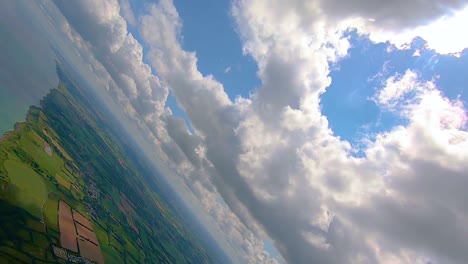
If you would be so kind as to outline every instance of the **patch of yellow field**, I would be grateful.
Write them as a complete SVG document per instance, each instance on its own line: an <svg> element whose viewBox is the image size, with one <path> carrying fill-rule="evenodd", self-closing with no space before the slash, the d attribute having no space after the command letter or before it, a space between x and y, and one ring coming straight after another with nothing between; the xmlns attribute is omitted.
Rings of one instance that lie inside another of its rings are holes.
<svg viewBox="0 0 468 264"><path fill-rule="evenodd" d="M60 144L54 140L54 138L49 135L45 129L42 129L42 131L49 139L52 143L60 152L67 160L72 161L74 161L73 160L69 154L64 150Z"/></svg>
<svg viewBox="0 0 468 264"><path fill-rule="evenodd" d="M65 179L59 174L55 174L57 175L55 177L58 183L67 189L70 190L71 186L71 183Z"/></svg>

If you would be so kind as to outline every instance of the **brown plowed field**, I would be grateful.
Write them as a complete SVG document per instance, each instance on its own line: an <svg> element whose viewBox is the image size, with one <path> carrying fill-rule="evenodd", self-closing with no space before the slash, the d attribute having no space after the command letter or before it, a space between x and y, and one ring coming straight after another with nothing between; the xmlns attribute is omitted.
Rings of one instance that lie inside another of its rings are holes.
<svg viewBox="0 0 468 264"><path fill-rule="evenodd" d="M105 262L104 261L104 260L100 247L82 238L79 238L78 241L81 256L87 258L100 264Z"/></svg>
<svg viewBox="0 0 468 264"><path fill-rule="evenodd" d="M82 215L76 211L74 209L73 212L73 217L75 221L92 230L92 226L91 222Z"/></svg>
<svg viewBox="0 0 468 264"><path fill-rule="evenodd" d="M87 239L93 243L97 245L98 245L98 241L96 236L93 231L85 227L80 224L77 223L76 226L79 237L80 236L86 239Z"/></svg>
<svg viewBox="0 0 468 264"><path fill-rule="evenodd" d="M59 207L59 220L60 238L60 242L61 246L75 252L78 252L77 241L77 237L74 223L70 206L64 202L60 200Z"/></svg>

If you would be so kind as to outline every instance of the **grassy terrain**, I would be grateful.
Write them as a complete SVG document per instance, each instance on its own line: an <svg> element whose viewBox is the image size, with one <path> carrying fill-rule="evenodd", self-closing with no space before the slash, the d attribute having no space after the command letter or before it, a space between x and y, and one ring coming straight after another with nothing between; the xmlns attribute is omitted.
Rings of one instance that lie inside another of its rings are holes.
<svg viewBox="0 0 468 264"><path fill-rule="evenodd" d="M58 174L58 172L55 176L56 179L58 183L59 184L65 188L69 190L70 190L71 186L72 186L72 182L71 182L62 175L64 174Z"/></svg>
<svg viewBox="0 0 468 264"><path fill-rule="evenodd" d="M48 189L46 184L41 176L24 164L16 160L7 160L4 164L10 178L12 186L15 190L14 197L10 197L15 199L18 205L24 208L33 215L39 218L41 217L41 208L43 204L47 199L48 193Z"/></svg>
<svg viewBox="0 0 468 264"><path fill-rule="evenodd" d="M64 164L62 160L54 151L51 157L46 153L44 143L46 142L35 132L31 130L22 136L19 143L21 148L29 154L32 158L35 161L51 175L53 175L60 171Z"/></svg>
<svg viewBox="0 0 468 264"><path fill-rule="evenodd" d="M63 201L91 221L106 263L213 263L194 236L181 224L180 217L171 205L161 196L168 192L168 188L156 179L152 170L138 155L129 141L121 142L118 138L125 137L112 121L112 115L99 108L99 104L78 87L62 68L58 66L57 70L60 80L58 89L53 89L41 102L41 107L31 106L25 122L17 123L14 130L7 133L0 141L0 263L22 262L27 263L66 263L55 254L53 248L61 248L58 214L58 202ZM129 218L136 226L129 226Z"/></svg>
<svg viewBox="0 0 468 264"><path fill-rule="evenodd" d="M38 264L42 261L55 262L55 258L52 253L50 247L52 241L48 236L44 234L44 227L40 220L21 208L0 200L0 209L2 213L0 216L0 261L4 260L9 262L0 262L1 263L33 263L34 260Z"/></svg>
<svg viewBox="0 0 468 264"><path fill-rule="evenodd" d="M54 230L58 232L59 231L58 220L58 213L57 215L58 207L58 199L55 195L51 194L50 194L47 200L44 204L42 208L42 210L44 218L45 223L48 229L50 229Z"/></svg>

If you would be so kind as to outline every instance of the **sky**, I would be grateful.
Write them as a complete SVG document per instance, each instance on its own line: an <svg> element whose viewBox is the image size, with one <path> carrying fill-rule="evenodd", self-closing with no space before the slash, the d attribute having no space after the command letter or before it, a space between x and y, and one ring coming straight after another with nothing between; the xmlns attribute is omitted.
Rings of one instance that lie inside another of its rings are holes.
<svg viewBox="0 0 468 264"><path fill-rule="evenodd" d="M158 151L155 159L164 164L172 179L183 185L188 197L197 199L191 204L236 263L468 263L468 191L468 132L467 128L468 78L468 39L464 33L468 18L468 2L460 0L397 1L277 0L202 0L198 1L92 0L74 1L38 1L45 13L55 13L50 20L58 36L70 45L83 70L101 94L120 108L119 114L154 145L145 145Z"/></svg>
<svg viewBox="0 0 468 264"><path fill-rule="evenodd" d="M41 27L45 21L40 19L35 9L28 6L21 2L13 3L10 1L5 1L0 4L0 32L1 36L0 43L0 64L0 104L3 109L10 109L2 114L0 121L0 135L11 129L14 122L24 119L27 111L30 105L37 102L47 91L57 83L58 79L54 67L55 63L49 59L53 53L48 47L47 36L50 36L51 32ZM46 70L37 70L39 67ZM25 76L23 72L29 72Z"/></svg>

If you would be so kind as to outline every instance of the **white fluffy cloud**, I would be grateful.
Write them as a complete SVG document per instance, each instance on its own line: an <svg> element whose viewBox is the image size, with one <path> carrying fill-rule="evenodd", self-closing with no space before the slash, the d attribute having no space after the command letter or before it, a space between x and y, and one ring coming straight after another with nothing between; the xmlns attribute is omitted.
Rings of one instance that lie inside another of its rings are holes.
<svg viewBox="0 0 468 264"><path fill-rule="evenodd" d="M133 106L139 114L145 117L155 115L160 116L164 111L164 107L168 92L166 88L162 87L157 76L152 73L150 66L143 62L143 49L140 43L127 30L127 25L126 21L120 14L120 8L118 0L93 1L89 0L83 1L65 1L59 0L55 2L70 24L89 45L95 56L105 68L120 89L122 89L131 100ZM124 4L125 8L130 7Z"/></svg>
<svg viewBox="0 0 468 264"><path fill-rule="evenodd" d="M129 0L119 0L120 4L120 8L123 16L129 25L135 26L137 22L134 14L133 9Z"/></svg>
<svg viewBox="0 0 468 264"><path fill-rule="evenodd" d="M270 11L271 16L283 21L279 26L279 29L290 26L294 23L307 30L312 28L325 30L333 27L344 28L350 27L357 28L362 34L368 34L371 39L377 42L389 41L399 47L404 47L416 36L422 37L428 41L428 46L444 54L459 53L468 47L468 38L462 32L467 21L468 1L464 0L443 1L439 0L419 1L378 1L356 0L345 1L331 0L316 0L312 1L295 0L291 1L273 1L268 8L264 9L262 1L253 3L248 7L252 13ZM268 30L269 26L265 25L264 29ZM248 23L248 21L240 21L240 23Z"/></svg>
<svg viewBox="0 0 468 264"><path fill-rule="evenodd" d="M464 202L468 197L461 188L468 180L466 176L468 155L466 150L468 135L466 128L466 111L461 102L447 100L432 82L422 83L416 81L411 85L415 93L408 98L401 98L394 107L402 105L406 108L405 116L409 123L406 127L400 127L378 136L375 142L368 147L366 162L380 168L385 182L383 192L375 195L365 208L358 209L358 214L362 214L356 222L372 230L376 235L386 237L399 245L401 250L411 248L420 254L427 256L444 263L465 263L467 256L462 245L466 245L467 221L468 212ZM415 74L409 71L398 81L391 77L383 91L391 87L400 86L404 90L408 85L407 81Z"/></svg>

